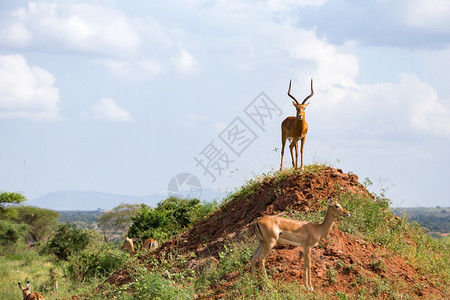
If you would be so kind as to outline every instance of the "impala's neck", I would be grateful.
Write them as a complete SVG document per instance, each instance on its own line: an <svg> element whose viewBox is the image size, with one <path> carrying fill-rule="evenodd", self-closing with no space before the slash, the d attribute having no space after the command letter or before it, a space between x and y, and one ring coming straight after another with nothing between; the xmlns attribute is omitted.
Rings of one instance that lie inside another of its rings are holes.
<svg viewBox="0 0 450 300"><path fill-rule="evenodd" d="M327 236L329 233L332 227L334 220L335 215L332 213L330 209L328 209L324 220L321 224L318 225L319 230L321 239Z"/></svg>

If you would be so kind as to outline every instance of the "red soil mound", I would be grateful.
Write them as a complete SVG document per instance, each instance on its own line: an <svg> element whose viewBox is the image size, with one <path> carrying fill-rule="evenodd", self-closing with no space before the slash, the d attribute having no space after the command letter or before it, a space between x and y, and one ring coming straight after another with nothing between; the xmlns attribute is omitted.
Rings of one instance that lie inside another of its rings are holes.
<svg viewBox="0 0 450 300"><path fill-rule="evenodd" d="M341 192L357 193L372 199L372 195L359 183L356 175L343 173L342 170L327 167L320 171L313 172L294 173L281 180L274 178L266 179L249 197L236 196L208 218L198 223L190 230L185 232L176 238L163 244L157 251L156 255L174 250L178 253L187 254L195 251L197 260L213 257L217 258L225 243L238 239L250 233L253 224L262 216L270 214L285 214L291 210L308 212L325 209L322 201ZM347 233L332 229L328 238L312 249L312 278L313 286L332 296L337 292L355 295L355 285L364 285L373 290L380 278L399 283L398 292L408 291L410 295L412 290L417 297L431 297L444 298L444 294L423 276L419 274L400 257L377 245L360 240ZM268 257L266 266L269 274L275 280L304 282L304 262L302 258L302 248L278 244ZM225 296L237 278L238 274L229 274L225 285L215 287L214 293L218 299ZM110 277L109 282L114 283L115 279ZM126 281L124 277L116 281ZM380 298L386 295L380 292Z"/></svg>

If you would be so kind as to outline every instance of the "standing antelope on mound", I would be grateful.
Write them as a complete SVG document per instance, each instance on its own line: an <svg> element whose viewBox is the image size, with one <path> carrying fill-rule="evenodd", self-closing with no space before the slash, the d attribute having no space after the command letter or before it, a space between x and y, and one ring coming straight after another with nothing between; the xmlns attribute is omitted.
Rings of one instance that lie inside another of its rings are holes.
<svg viewBox="0 0 450 300"><path fill-rule="evenodd" d="M132 242L136 239L134 238L125 237L124 243L123 244L121 248L124 251L126 251L131 255L135 254L136 252L134 248L134 243ZM141 245L141 249L154 249L158 247L158 242L155 240L151 238L147 239L145 239L142 246Z"/></svg>
<svg viewBox="0 0 450 300"><path fill-rule="evenodd" d="M286 139L292 140L291 141L289 146L291 155L293 167L297 170L298 164L298 141L301 140L301 146L300 150L301 154L301 169L303 169L303 151L305 140L308 130L308 125L305 119L305 108L310 104L305 102L314 95L313 88L313 81L311 78L311 94L305 98L301 104L290 94L291 86L291 80L289 84L288 95L294 100L293 104L296 109L296 117L291 116L286 118L281 124L282 140L281 157L281 161L280 170L284 169L283 168L283 158ZM295 160L294 162L293 148L295 148Z"/></svg>
<svg viewBox="0 0 450 300"><path fill-rule="evenodd" d="M18 285L21 290L23 294L23 300L45 300L43 296L38 292L35 292L31 293L31 285L29 281L27 281L27 287L25 288L22 287L20 282L18 282Z"/></svg>
<svg viewBox="0 0 450 300"><path fill-rule="evenodd" d="M332 226L335 216L342 216L349 217L350 213L337 202L328 197L328 209L324 221L320 224L316 224L305 221L300 221L278 216L266 216L260 219L256 224L255 233L259 240L259 245L251 259L251 273L253 279L255 274L255 265L258 258L260 258L261 267L265 278L267 279L267 274L265 268L265 260L269 253L278 241L296 246L302 246L305 263L305 284L307 289L312 291L311 276L310 272L311 262L311 248L317 245L319 241L327 236Z"/></svg>

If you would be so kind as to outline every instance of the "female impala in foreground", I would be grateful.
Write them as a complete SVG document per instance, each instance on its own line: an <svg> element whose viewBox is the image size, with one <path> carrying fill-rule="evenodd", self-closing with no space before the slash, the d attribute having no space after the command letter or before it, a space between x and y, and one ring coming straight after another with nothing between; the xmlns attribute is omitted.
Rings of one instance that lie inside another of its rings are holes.
<svg viewBox="0 0 450 300"><path fill-rule="evenodd" d="M124 243L123 244L121 248L124 251L126 251L131 255L135 254L136 252L134 248L134 243L132 242L136 239L134 238L125 237ZM150 239L145 239L142 246L141 245L141 250L144 249L150 249L150 250L158 247L158 243L156 240L149 238Z"/></svg>
<svg viewBox="0 0 450 300"><path fill-rule="evenodd" d="M23 300L45 300L43 296L38 292L34 292L32 293L30 292L31 288L30 282L28 280L27 283L27 288L23 288L20 283L19 281L18 284L18 285L21 290L23 294Z"/></svg>
<svg viewBox="0 0 450 300"><path fill-rule="evenodd" d="M303 152L305 140L308 130L308 125L305 119L305 108L310 104L305 102L314 95L313 86L313 82L311 78L311 91L310 95L305 98L301 104L297 101L295 97L290 94L291 86L291 80L289 84L288 95L294 100L293 104L296 109L296 116L287 117L281 124L282 140L281 155L281 159L280 170L284 169L283 168L283 160L285 144L287 139L291 141L289 146L290 150L293 167L297 170L298 162L298 142L300 139L301 143L300 153L301 155L301 164L300 168L303 169ZM293 152L295 147L295 161Z"/></svg>
<svg viewBox="0 0 450 300"><path fill-rule="evenodd" d="M278 241L296 246L302 246L305 260L305 284L307 289L312 291L310 268L311 264L311 248L317 245L321 239L327 236L332 226L335 216L342 216L349 217L350 213L345 209L336 201L329 197L328 200L328 209L323 223L319 224L315 224L305 221L300 221L278 216L266 216L260 219L256 224L255 232L260 242L258 247L252 256L251 263L251 273L253 279L255 272L255 265L258 258L260 258L262 270L265 278L267 279L267 274L265 268L265 260L269 253Z"/></svg>

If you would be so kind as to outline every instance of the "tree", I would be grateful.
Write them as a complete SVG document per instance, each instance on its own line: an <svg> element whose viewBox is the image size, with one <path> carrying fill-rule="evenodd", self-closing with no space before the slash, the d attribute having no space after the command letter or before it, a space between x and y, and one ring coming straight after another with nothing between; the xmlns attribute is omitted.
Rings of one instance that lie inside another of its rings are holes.
<svg viewBox="0 0 450 300"><path fill-rule="evenodd" d="M132 218L136 213L140 205L138 204L120 204L120 205L105 213L98 219L98 224L104 235L106 243L110 240L113 234L119 232L126 233L128 228L132 222Z"/></svg>
<svg viewBox="0 0 450 300"><path fill-rule="evenodd" d="M6 192L2 192L1 194L0 192L0 219L9 219L16 216L15 215L16 211L8 209L10 205L19 204L27 200L22 194L13 192L11 193Z"/></svg>
<svg viewBox="0 0 450 300"><path fill-rule="evenodd" d="M18 223L24 223L29 226L28 235L28 241L33 242L41 241L45 242L59 223L58 218L60 215L57 211L46 209L29 206L23 206L19 207L11 208L17 211L17 216L13 219Z"/></svg>

